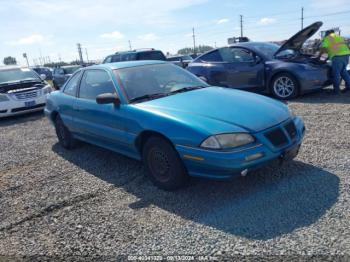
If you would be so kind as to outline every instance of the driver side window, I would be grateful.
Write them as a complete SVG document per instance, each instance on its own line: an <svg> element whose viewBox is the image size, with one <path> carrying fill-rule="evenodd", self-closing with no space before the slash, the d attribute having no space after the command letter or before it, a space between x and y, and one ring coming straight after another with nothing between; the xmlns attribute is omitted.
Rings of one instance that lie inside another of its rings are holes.
<svg viewBox="0 0 350 262"><path fill-rule="evenodd" d="M244 62L248 63L256 61L255 60L255 55L250 51L246 49L240 48L231 48L231 50L233 57L233 61L236 62Z"/></svg>
<svg viewBox="0 0 350 262"><path fill-rule="evenodd" d="M116 93L116 90L110 76L106 71L94 69L94 70L86 70L81 81L81 83L79 93L79 98L89 99L91 100L95 100L98 95L105 93Z"/></svg>
<svg viewBox="0 0 350 262"><path fill-rule="evenodd" d="M211 52L202 56L200 59L201 61L208 62L222 62L223 60L223 59L219 51L217 50L215 50Z"/></svg>
<svg viewBox="0 0 350 262"><path fill-rule="evenodd" d="M72 96L76 96L77 87L78 87L81 74L81 72L79 72L72 76L71 78L68 83L67 83L65 88L63 92L68 95Z"/></svg>

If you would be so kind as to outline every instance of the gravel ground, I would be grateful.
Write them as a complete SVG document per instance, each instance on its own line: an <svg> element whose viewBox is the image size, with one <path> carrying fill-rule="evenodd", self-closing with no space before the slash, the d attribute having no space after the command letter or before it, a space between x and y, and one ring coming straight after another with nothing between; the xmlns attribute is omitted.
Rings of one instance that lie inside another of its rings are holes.
<svg viewBox="0 0 350 262"><path fill-rule="evenodd" d="M40 113L0 120L0 254L9 259L42 255L62 259L94 256L112 261L122 255L209 255L217 257L231 257L237 255L319 255L350 254L350 93L334 97L322 92L305 96L289 103L291 108L306 121L307 134L300 153L296 160L281 167L274 165L228 182L217 182L194 179L188 187L176 192L164 192L154 187L144 176L145 170L139 162L89 144L81 144L71 152L59 147L53 128L47 119Z"/></svg>

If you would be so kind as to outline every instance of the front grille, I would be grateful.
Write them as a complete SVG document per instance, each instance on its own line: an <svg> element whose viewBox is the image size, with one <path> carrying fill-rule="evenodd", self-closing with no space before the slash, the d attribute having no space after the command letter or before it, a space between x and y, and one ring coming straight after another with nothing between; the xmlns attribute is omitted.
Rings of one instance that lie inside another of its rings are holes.
<svg viewBox="0 0 350 262"><path fill-rule="evenodd" d="M14 93L15 97L20 100L23 100L37 97L38 93L37 95L37 91L31 91L33 92L18 93Z"/></svg>
<svg viewBox="0 0 350 262"><path fill-rule="evenodd" d="M293 121L290 121L289 123L285 125L285 128L287 132L291 139L294 139L296 137L297 133L297 131L295 125Z"/></svg>
<svg viewBox="0 0 350 262"><path fill-rule="evenodd" d="M23 107L12 109L11 112L16 113L14 112L19 112L23 111L30 110L38 108L43 107L45 106L44 102L43 104L38 104L34 106L28 107Z"/></svg>
<svg viewBox="0 0 350 262"><path fill-rule="evenodd" d="M279 147L284 145L288 143L288 140L285 134L281 128L277 128L273 130L266 133L265 132L265 136L274 146Z"/></svg>

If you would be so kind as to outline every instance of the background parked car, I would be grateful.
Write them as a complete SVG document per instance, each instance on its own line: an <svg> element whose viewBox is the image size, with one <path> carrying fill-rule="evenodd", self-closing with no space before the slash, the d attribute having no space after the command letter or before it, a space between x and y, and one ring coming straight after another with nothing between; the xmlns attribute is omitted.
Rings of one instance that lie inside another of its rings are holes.
<svg viewBox="0 0 350 262"><path fill-rule="evenodd" d="M117 52L115 54L107 56L104 60L102 64L109 63L125 61L144 60L157 60L166 61L166 58L162 51L151 48L152 49L140 49L131 51Z"/></svg>
<svg viewBox="0 0 350 262"><path fill-rule="evenodd" d="M53 73L53 85L55 89L59 89L60 87L64 85L64 84L73 73L79 69L83 67L79 65L72 65L70 66L64 66L56 68L54 68Z"/></svg>
<svg viewBox="0 0 350 262"><path fill-rule="evenodd" d="M271 93L278 99L289 99L301 94L322 88L331 83L330 68L324 61L317 60L309 55L302 54L300 51L305 41L317 32L322 25L322 22L316 22L298 33L292 37L281 46L270 43L262 43L254 42L240 43L227 47L220 48L210 51L194 60L187 69L210 84L219 86Z"/></svg>
<svg viewBox="0 0 350 262"><path fill-rule="evenodd" d="M180 55L178 56L172 56L167 58L167 62L168 61L183 68L186 68L190 62L191 63L193 60L193 58L191 56L187 55Z"/></svg>
<svg viewBox="0 0 350 262"><path fill-rule="evenodd" d="M0 67L0 117L2 117L36 111L43 110L46 102L46 95L51 92L51 87L40 78L38 74L31 69L14 66L7 66L3 67Z"/></svg>
<svg viewBox="0 0 350 262"><path fill-rule="evenodd" d="M33 67L32 69L40 75L44 74L46 76L45 80L52 80L53 76L52 77L53 73L52 70L50 68L46 67Z"/></svg>

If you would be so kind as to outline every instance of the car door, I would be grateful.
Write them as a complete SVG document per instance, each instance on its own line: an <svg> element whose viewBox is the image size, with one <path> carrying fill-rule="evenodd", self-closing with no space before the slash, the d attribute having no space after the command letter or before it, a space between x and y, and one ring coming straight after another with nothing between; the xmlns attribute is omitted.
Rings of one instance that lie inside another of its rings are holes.
<svg viewBox="0 0 350 262"><path fill-rule="evenodd" d="M224 48L220 51L223 58L226 75L227 86L234 88L251 90L258 91L262 91L264 88L264 64L261 58L251 51L247 49L239 47L232 47L228 48Z"/></svg>
<svg viewBox="0 0 350 262"><path fill-rule="evenodd" d="M81 71L75 73L72 77L67 83L62 91L64 95L59 97L60 101L58 101L59 107L59 113L61 118L70 131L74 133L76 132L76 126L73 121L73 117L75 116L75 105L77 97L77 93L82 73Z"/></svg>
<svg viewBox="0 0 350 262"><path fill-rule="evenodd" d="M84 71L79 88L79 93L75 107L76 113L74 119L79 134L82 138L99 145L119 150L124 150L128 146L125 140L125 136L124 105L106 104L97 104L96 99L97 96L104 93L117 93L117 90L112 80L110 73L102 69L89 69Z"/></svg>
<svg viewBox="0 0 350 262"><path fill-rule="evenodd" d="M187 69L191 72L200 77L204 77L209 84L212 85L219 86L228 87L227 78L227 74L223 60L223 59L220 53L219 49L217 49L207 53L200 57L189 67Z"/></svg>

